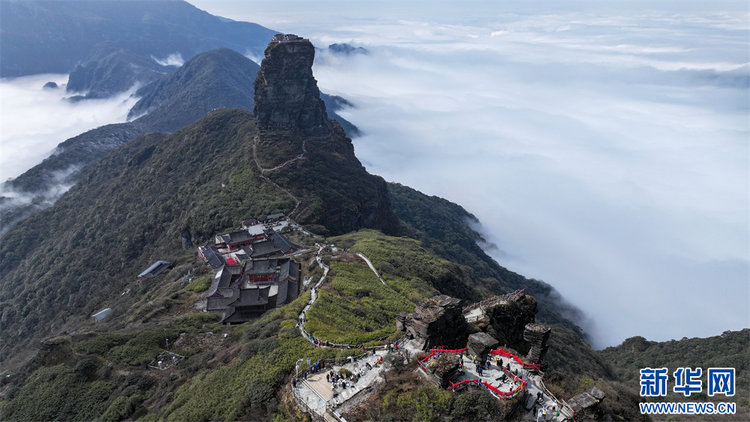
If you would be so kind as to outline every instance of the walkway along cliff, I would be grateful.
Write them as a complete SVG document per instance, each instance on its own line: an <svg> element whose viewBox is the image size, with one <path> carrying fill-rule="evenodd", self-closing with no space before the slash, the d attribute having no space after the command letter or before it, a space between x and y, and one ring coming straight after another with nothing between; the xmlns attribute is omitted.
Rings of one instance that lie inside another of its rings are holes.
<svg viewBox="0 0 750 422"><path fill-rule="evenodd" d="M271 41L265 51L265 57L255 81L255 100L254 111L257 121L258 133L254 141L254 158L263 178L294 199L296 206L286 214L301 224L318 224L324 234L341 234L364 228L374 228L393 235L399 231L398 219L392 212L386 183L381 177L368 174L355 155L352 143L338 123L329 119L312 71L315 49L309 41L295 36L291 41Z"/></svg>

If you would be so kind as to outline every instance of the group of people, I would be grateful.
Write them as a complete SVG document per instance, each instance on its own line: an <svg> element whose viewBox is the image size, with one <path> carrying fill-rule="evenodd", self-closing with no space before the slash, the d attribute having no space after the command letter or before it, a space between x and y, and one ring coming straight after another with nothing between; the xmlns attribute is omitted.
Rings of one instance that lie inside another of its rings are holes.
<svg viewBox="0 0 750 422"><path fill-rule="evenodd" d="M337 395L336 390L339 386L344 389L349 388L354 388L356 381L355 375L350 373L348 376L330 371L326 376L326 381L331 383L331 387L334 392L334 396Z"/></svg>

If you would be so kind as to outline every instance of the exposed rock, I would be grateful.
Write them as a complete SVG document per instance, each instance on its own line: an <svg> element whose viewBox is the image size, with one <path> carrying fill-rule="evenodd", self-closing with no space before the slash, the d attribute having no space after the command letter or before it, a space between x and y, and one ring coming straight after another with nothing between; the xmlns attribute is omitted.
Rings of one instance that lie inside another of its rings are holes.
<svg viewBox="0 0 750 422"><path fill-rule="evenodd" d="M321 99L317 83L311 71L315 53L315 49L308 39L298 39L293 41L271 42L265 50L265 56L254 84L255 94L255 103L254 112L260 130L283 130L300 131L309 135L322 135L330 133L325 104Z"/></svg>
<svg viewBox="0 0 750 422"><path fill-rule="evenodd" d="M49 81L42 87L45 89L55 89L59 88L58 84L57 83L53 81Z"/></svg>
<svg viewBox="0 0 750 422"><path fill-rule="evenodd" d="M448 353L444 353L427 362L425 366L427 370L427 378L430 383L441 388L447 388L450 384L451 379L459 368L460 364L460 359L459 355Z"/></svg>
<svg viewBox="0 0 750 422"><path fill-rule="evenodd" d="M526 362L533 364L539 364L547 351L548 347L547 343L551 332L551 328L538 324L526 324L523 335L524 340L530 343L531 347L526 357Z"/></svg>
<svg viewBox="0 0 750 422"><path fill-rule="evenodd" d="M325 94L321 92L321 98L325 104L328 117L338 122L342 127L350 138L361 136L362 134L358 127L342 117L337 112L346 108L353 108L354 106L351 102L339 96Z"/></svg>
<svg viewBox="0 0 750 422"><path fill-rule="evenodd" d="M499 344L498 340L483 332L479 332L470 335L468 339L467 350L470 354L477 357L482 362L484 362L489 352L497 347Z"/></svg>
<svg viewBox="0 0 750 422"><path fill-rule="evenodd" d="M397 328L399 327L414 337L424 340L424 348L428 349L436 346L457 347L463 346L466 342L468 325L460 307L460 300L446 295L439 295L425 301L418 305L413 313L404 315L402 312L397 318Z"/></svg>
<svg viewBox="0 0 750 422"><path fill-rule="evenodd" d="M339 124L327 118L326 107L320 96L312 71L314 48L308 40L290 35L280 35L268 47L255 81L255 104L254 109L258 130L258 136L254 146L255 161L269 179L288 191L296 198L301 199L297 207L289 211L300 224L317 224L325 227L324 232L336 235L364 228L378 229L387 234L399 233L399 222L392 210L386 184L382 178L368 174L355 155L353 144Z"/></svg>
<svg viewBox="0 0 750 422"><path fill-rule="evenodd" d="M529 350L529 345L524 339L524 331L527 324L535 322L535 316L538 311L536 301L533 297L526 295L522 290L509 295L508 299L496 303L488 312L491 316L491 323L498 335L498 339L501 344L515 349L525 355Z"/></svg>
<svg viewBox="0 0 750 422"><path fill-rule="evenodd" d="M593 387L590 389L572 398L568 403L572 409L576 412L576 420L598 420L603 416L601 410L598 405L605 397L605 393L597 387Z"/></svg>
<svg viewBox="0 0 750 422"><path fill-rule="evenodd" d="M183 249L187 249L193 246L192 237L193 239L193 237L189 229L190 228L185 228L181 234L182 247Z"/></svg>

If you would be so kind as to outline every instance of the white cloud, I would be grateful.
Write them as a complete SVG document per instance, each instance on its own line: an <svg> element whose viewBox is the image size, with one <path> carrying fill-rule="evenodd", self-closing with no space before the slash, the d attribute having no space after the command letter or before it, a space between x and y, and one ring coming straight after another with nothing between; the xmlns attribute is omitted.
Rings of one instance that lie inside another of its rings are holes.
<svg viewBox="0 0 750 422"><path fill-rule="evenodd" d="M372 53L345 58L330 56L313 69L323 92L344 96L357 106L341 113L367 134L355 140L356 153L369 171L459 203L480 218L488 240L499 247L489 251L510 270L549 282L596 321L593 331L597 346L613 345L632 335L642 335L654 340L709 335L750 326L748 163L748 16L745 5L709 2L576 3L436 2L300 2L280 8L277 1L235 2L193 1L209 12L308 37L320 48L339 41L365 47ZM22 81L3 82L2 172L29 156L43 157L59 142L82 131L62 136L61 131L87 114L41 90L42 77L23 90ZM28 129L13 129L14 120L34 129L35 136L26 136ZM108 123L125 104L112 105Z"/></svg>
<svg viewBox="0 0 750 422"><path fill-rule="evenodd" d="M183 65L185 61L179 52L172 54L168 55L165 59L159 59L153 56L150 57L157 63L163 66L177 66L179 67Z"/></svg>
<svg viewBox="0 0 750 422"><path fill-rule="evenodd" d="M0 182L18 176L50 155L58 144L85 131L107 124L126 121L128 109L133 106L136 100L132 96L132 90L107 100L88 100L72 103L63 99L70 95L65 93L64 85L67 80L67 75L42 75L0 80L0 163ZM44 84L50 81L56 82L60 87L56 89L43 89Z"/></svg>
<svg viewBox="0 0 750 422"><path fill-rule="evenodd" d="M336 3L318 10L299 9L299 15L278 12L254 3L253 14L260 24L309 37L319 48L339 41L368 48L372 54L345 59L326 57L314 69L322 90L345 97L358 106L341 113L367 134L355 140L356 153L371 172L462 204L481 219L487 238L505 252L494 255L502 264L525 275L547 281L597 322L593 332L597 346L614 345L633 334L656 340L709 335L750 326L748 272L748 56L746 12L704 10L707 5L672 3L658 11L592 10L503 10L494 1L468 6L442 3L423 16L412 3L371 9Z"/></svg>

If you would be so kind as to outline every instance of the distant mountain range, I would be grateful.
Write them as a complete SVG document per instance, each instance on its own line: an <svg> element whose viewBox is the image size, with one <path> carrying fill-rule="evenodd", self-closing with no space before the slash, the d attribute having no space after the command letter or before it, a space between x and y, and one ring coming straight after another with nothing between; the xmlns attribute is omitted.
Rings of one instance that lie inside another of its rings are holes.
<svg viewBox="0 0 750 422"><path fill-rule="evenodd" d="M149 1L105 0L92 1L82 0L48 1L42 0L5 0L0 3L0 50L2 54L0 77L11 77L45 73L70 73L79 65L86 66L93 61L102 59L100 49L125 50L145 58L165 59L170 55L179 53L186 61L199 53L224 47L245 54L260 55L275 31L253 23L233 21L214 16L181 0L153 0Z"/></svg>
<svg viewBox="0 0 750 422"><path fill-rule="evenodd" d="M356 344L383 344L379 329L390 335L385 341L399 339L394 316L413 309L433 294L448 294L469 303L523 289L539 301L536 322L550 326L549 348L541 368L548 396L567 401L595 386L605 397L589 414L576 414L575 420L650 420L638 411L638 371L643 367L723 366L737 368L737 415L719 415L720 420L748 420L750 403L747 399L748 329L711 338L655 343L636 336L617 347L597 352L586 343L586 334L565 316L573 312L550 285L504 269L480 248L481 235L470 227L476 218L460 206L368 173L354 154L354 146L341 125L329 117L330 104L346 104L344 99L321 96L311 70L314 48L307 39L267 44L262 67L231 48L217 48L194 55L176 70L144 64L138 74L153 80L139 91L131 122L98 128L62 143L58 153L9 184L13 189L39 194L32 208L15 208L0 240L0 420L156 420L179 421L228 420L309 420L293 397L290 378L301 361L340 358L361 353L359 348L313 347L296 327L313 294L309 289L296 300L242 325L222 326L215 314L198 310L214 275L189 244L204 244L245 220L282 212L304 227L305 231L288 230L289 239L300 246L301 277L322 280L315 293L319 299L304 316L306 331L332 341L359 331L370 336ZM484 388L454 393L428 385L415 373L416 355L408 366L400 365L389 355L386 387L359 397L354 406L378 410L361 420L498 420L497 406L506 406L510 420L521 420L528 397L524 395L517 406L497 399ZM104 96L115 85L122 63L139 63L127 50L100 49L95 63L78 68L81 85ZM185 358L167 371L149 370L147 364L167 349ZM172 266L153 279L140 280L137 274L156 261L169 261ZM93 13L112 3L129 16L122 1L73 2L79 11L92 4ZM470 328L500 339L496 325L511 313ZM140 7L131 22L167 22ZM367 254L378 272L377 280L369 267L349 250ZM45 194L60 182L74 184L65 194ZM107 319L95 322L90 315L105 308L112 309ZM164 9L184 7L184 2L156 2ZM180 25L160 35L184 34ZM330 265L325 279L317 258ZM695 400L736 400L703 395ZM31 2L34 8L48 10L46 2ZM664 400L685 401L672 391ZM26 7L17 2L2 3L16 9ZM197 9L185 8L189 18Z"/></svg>
<svg viewBox="0 0 750 422"><path fill-rule="evenodd" d="M113 96L138 84L142 86L136 94L141 98L130 111L128 123L105 125L62 142L51 156L18 177L3 183L4 190L13 192L17 199L0 196L0 234L31 214L52 204L66 188L74 184L87 166L137 136L150 132L172 133L196 121L217 108L253 109L253 83L259 66L236 51L260 53L275 32L254 24L228 21L208 14L182 1L109 1L100 2L78 1L12 1L0 3L2 24L2 64L5 73L14 76L37 72L71 72L66 88L74 101ZM344 99L323 94L329 112L352 137L360 132L356 127L336 114L336 110L351 105ZM154 60L164 52L177 53L188 59L182 67L160 65ZM43 49L60 42L58 36L71 41L60 46L59 54L51 55ZM40 24L29 16L35 16L55 30L29 33ZM45 57L44 61L27 62L32 57ZM230 46L207 51L222 45Z"/></svg>

